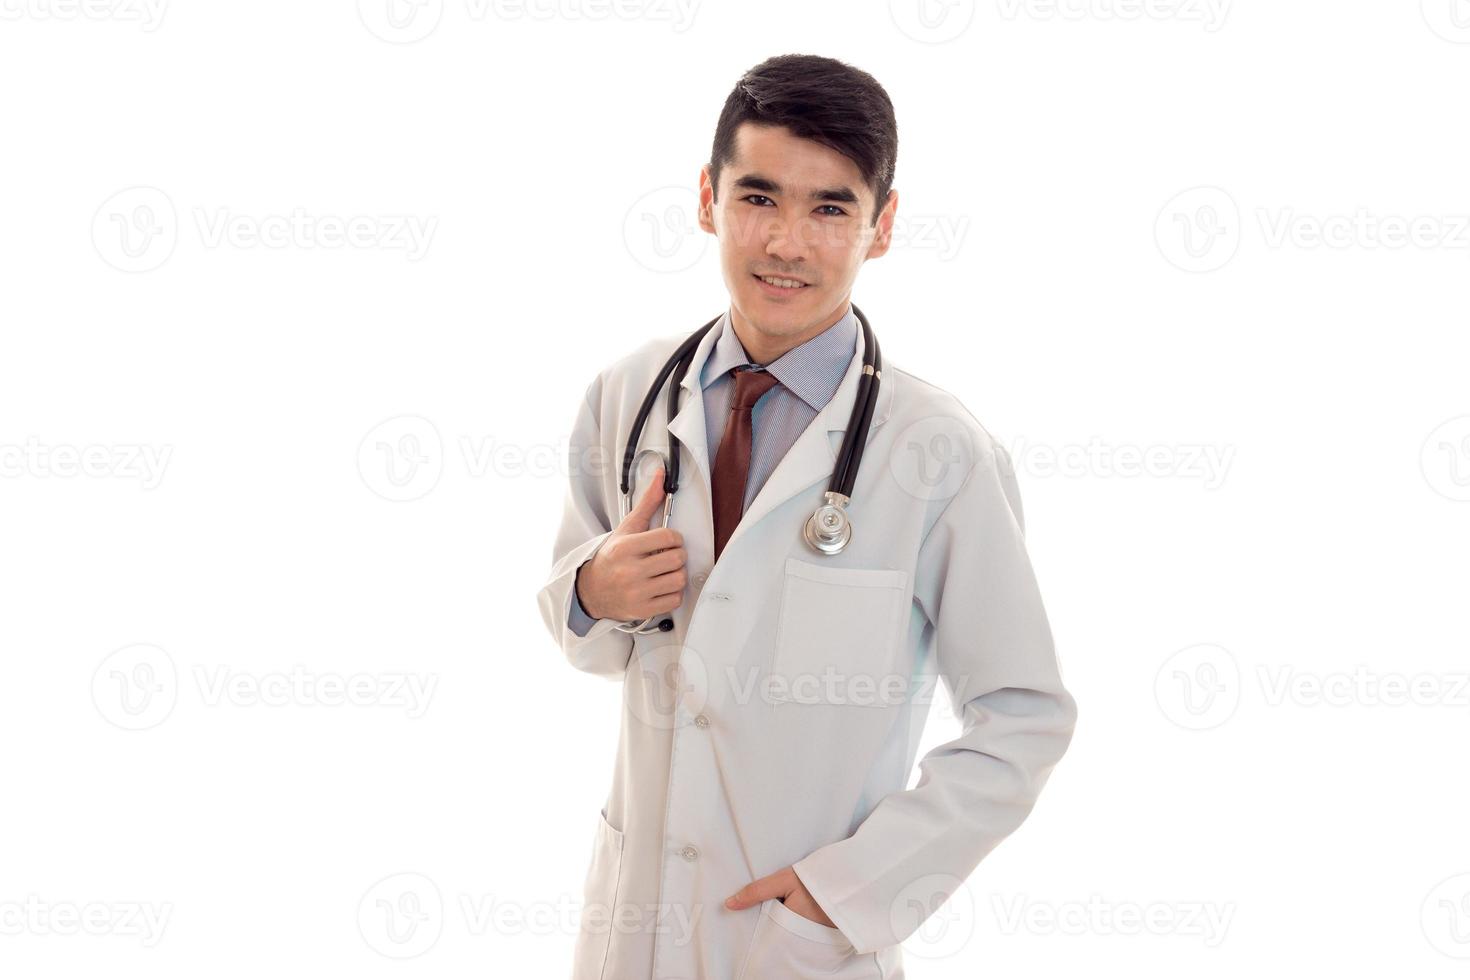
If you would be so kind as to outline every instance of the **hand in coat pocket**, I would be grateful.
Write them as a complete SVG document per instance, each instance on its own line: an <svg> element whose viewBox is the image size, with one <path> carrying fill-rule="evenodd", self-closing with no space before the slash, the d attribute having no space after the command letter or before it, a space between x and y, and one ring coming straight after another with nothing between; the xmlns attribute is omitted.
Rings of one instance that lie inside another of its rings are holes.
<svg viewBox="0 0 1470 980"><path fill-rule="evenodd" d="M759 904L759 914L749 946L743 955L737 976L742 980L819 980L878 980L884 974L874 954L859 955L845 935L830 920L801 882L792 868L788 867L744 887L726 902L727 908L738 909Z"/></svg>
<svg viewBox="0 0 1470 980"><path fill-rule="evenodd" d="M836 928L835 924L824 912L799 879L791 866L750 883L726 900L725 907L735 910L743 909L769 899L778 899L788 908L803 917L831 928Z"/></svg>

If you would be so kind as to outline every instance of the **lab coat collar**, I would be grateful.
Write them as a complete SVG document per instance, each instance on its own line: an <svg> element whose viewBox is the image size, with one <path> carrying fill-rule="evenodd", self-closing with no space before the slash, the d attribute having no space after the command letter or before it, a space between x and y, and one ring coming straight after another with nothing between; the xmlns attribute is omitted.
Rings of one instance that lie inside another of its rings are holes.
<svg viewBox="0 0 1470 980"><path fill-rule="evenodd" d="M810 406L814 413L820 411L832 397L852 356L860 326L849 302L844 314L821 333L787 351L764 366L785 387ZM714 329L719 335L701 372L701 384L704 389L734 368L752 363L731 324L728 310Z"/></svg>
<svg viewBox="0 0 1470 980"><path fill-rule="evenodd" d="M865 346L864 336L859 328L856 347L836 392L792 445L751 502L726 545L727 551L750 526L797 494L822 484L812 491L812 508L822 503L820 493L830 479L856 400ZM678 438L696 464L702 482L703 514L710 515L711 481L702 391L697 381L716 341L714 329L701 338L681 385L680 411L668 425L668 431ZM894 379L886 359L868 436L889 418L894 394ZM876 464L866 453L860 471Z"/></svg>

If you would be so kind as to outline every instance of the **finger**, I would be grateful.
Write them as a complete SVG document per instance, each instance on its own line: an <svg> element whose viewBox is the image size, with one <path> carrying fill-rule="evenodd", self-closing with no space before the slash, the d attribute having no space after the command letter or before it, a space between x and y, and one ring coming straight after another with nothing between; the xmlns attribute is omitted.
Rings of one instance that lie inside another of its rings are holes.
<svg viewBox="0 0 1470 980"><path fill-rule="evenodd" d="M673 528L658 527L626 534L623 547L628 549L627 553L642 556L681 546L683 542L682 535Z"/></svg>
<svg viewBox="0 0 1470 980"><path fill-rule="evenodd" d="M682 604L683 600L681 591L669 594L645 599L642 609L637 615L645 617L663 614L672 612Z"/></svg>
<svg viewBox="0 0 1470 980"><path fill-rule="evenodd" d="M732 909L743 909L772 898L777 898L784 894L786 889L780 884L779 873L758 880L746 885L725 901L726 907Z"/></svg>
<svg viewBox="0 0 1470 980"><path fill-rule="evenodd" d="M803 917L835 929L836 925L804 889L796 889L780 900L790 909Z"/></svg>
<svg viewBox="0 0 1470 980"><path fill-rule="evenodd" d="M635 531L647 531L654 516L665 495L663 487L664 479L664 468L661 464L654 472L652 481L632 510L620 525L620 529Z"/></svg>
<svg viewBox="0 0 1470 980"><path fill-rule="evenodd" d="M651 598L655 600L659 600L669 596L681 596L687 584L686 576L682 570L677 569L661 575L656 576L649 580L649 586L653 594Z"/></svg>
<svg viewBox="0 0 1470 980"><path fill-rule="evenodd" d="M649 554L640 559L639 570L652 577L682 569L687 564L687 551L681 547L675 547Z"/></svg>

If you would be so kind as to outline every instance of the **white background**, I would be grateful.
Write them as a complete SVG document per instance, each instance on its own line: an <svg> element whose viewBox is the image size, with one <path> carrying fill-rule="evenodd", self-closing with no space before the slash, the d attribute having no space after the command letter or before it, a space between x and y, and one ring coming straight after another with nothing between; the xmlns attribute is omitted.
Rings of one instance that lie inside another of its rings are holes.
<svg viewBox="0 0 1470 980"><path fill-rule="evenodd" d="M565 488L565 436L595 372L651 335L691 330L727 306L714 242L694 225L694 191L723 99L741 72L773 53L825 53L871 71L890 91L899 116L899 243L856 284L888 360L956 394L1017 460L1031 550L1080 720L1075 739L1026 825L984 861L929 935L908 942L910 977L1463 975L1470 955L1470 840L1464 835L1470 450L1467 318L1470 7L1464 0L1225 3L1221 0L976 0L798 4L430 0L394 27L385 4L0 0L3 154L0 217L0 610L3 616L0 974L17 977L563 977L569 970L580 890L617 740L618 687L567 666L536 612ZM384 901L409 919L414 930L387 933ZM953 719L935 718L923 749L949 737Z"/></svg>

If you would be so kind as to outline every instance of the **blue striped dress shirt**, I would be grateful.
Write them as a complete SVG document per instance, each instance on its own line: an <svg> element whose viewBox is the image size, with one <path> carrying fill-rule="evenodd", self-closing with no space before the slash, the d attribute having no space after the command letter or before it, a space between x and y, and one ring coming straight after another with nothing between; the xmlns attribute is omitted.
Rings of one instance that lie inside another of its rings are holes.
<svg viewBox="0 0 1470 980"><path fill-rule="evenodd" d="M752 410L752 450L742 511L748 507L790 447L835 394L856 350L859 325L850 303L845 314L828 329L763 366L753 365L754 370L768 370L779 381L756 402ZM752 364L731 324L728 309L714 329L719 333L700 373L710 464L715 460L729 414L734 391L733 369ZM567 625L576 635L584 637L596 620L584 612L574 591Z"/></svg>

